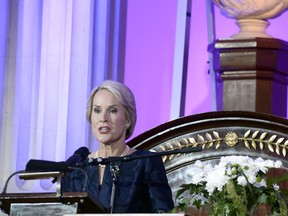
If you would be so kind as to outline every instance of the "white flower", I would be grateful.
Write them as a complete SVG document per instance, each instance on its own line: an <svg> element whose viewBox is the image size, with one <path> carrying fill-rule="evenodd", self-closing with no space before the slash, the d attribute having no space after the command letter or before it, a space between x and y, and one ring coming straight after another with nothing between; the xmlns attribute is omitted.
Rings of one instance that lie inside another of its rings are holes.
<svg viewBox="0 0 288 216"><path fill-rule="evenodd" d="M280 187L278 186L280 185L274 184L273 185L274 190L278 191Z"/></svg>
<svg viewBox="0 0 288 216"><path fill-rule="evenodd" d="M275 163L274 167L276 168L280 168L284 166L283 165L281 161L277 160Z"/></svg>
<svg viewBox="0 0 288 216"><path fill-rule="evenodd" d="M191 188L198 188L192 192L190 188L185 191L190 194L188 200L191 206L199 205L203 205L210 202L214 204L218 202L221 204L221 210L213 209L218 212L214 215L222 214L224 209L226 215L235 214L234 206L231 210L229 206L237 204L231 197L230 195L234 193L238 194L237 189L245 188L244 192L251 195L248 196L244 195L243 198L250 198L245 202L254 204L250 206L255 206L259 202L255 196L258 196L265 193L265 196L275 197L275 191L279 191L279 187L276 183L273 186L274 191L267 187L267 173L269 168L280 168L283 166L281 161L264 160L263 158L254 158L246 156L224 156L226 157L221 157L219 163L217 164L206 161L203 162L199 160L195 162L192 168L192 173L190 177L190 183L194 186ZM267 198L269 204L273 205L280 201L271 199L271 202ZM282 212L287 211L286 207L280 206ZM228 184L229 181L229 187L224 187L227 189L222 193L224 186ZM201 191L199 193L199 188L206 188ZM239 211L242 210L241 206L240 204ZM232 187L236 188L233 193L233 191ZM229 195L226 194L229 190ZM278 199L281 199L280 195Z"/></svg>
<svg viewBox="0 0 288 216"><path fill-rule="evenodd" d="M254 172L248 172L244 173L247 177L249 183L252 184L256 183L257 181L257 180L256 176Z"/></svg>
<svg viewBox="0 0 288 216"><path fill-rule="evenodd" d="M253 187L254 186L257 188L263 187L267 187L266 181L263 179L259 182L254 183Z"/></svg>
<svg viewBox="0 0 288 216"><path fill-rule="evenodd" d="M207 166L202 162L199 160L195 162L193 168L192 167L193 171L193 175L189 175L190 179L190 182L193 184L199 184L201 182L205 181L205 178L207 171L208 168L210 170L212 166L209 163Z"/></svg>
<svg viewBox="0 0 288 216"><path fill-rule="evenodd" d="M252 164L252 166L257 168L263 172L263 173L267 173L268 169L268 167L274 167L274 161L270 160L263 160L265 159L258 157L260 158L256 158L254 162L254 164Z"/></svg>
<svg viewBox="0 0 288 216"><path fill-rule="evenodd" d="M267 187L266 180L258 177L259 172L267 173L268 168L277 167L277 168L282 167L282 162L280 161L265 160L259 157L255 159L248 156L225 156L221 158L219 164L212 165L211 163L203 162L199 160L194 163L194 170L193 168L194 175L190 176L191 177L190 182L197 185L201 182L206 182L206 189L210 196L217 189L218 191L222 191L224 185L231 179L236 179L238 185L245 186L249 183L253 185L257 188L262 187Z"/></svg>
<svg viewBox="0 0 288 216"><path fill-rule="evenodd" d="M206 180L207 184L206 185L206 189L210 195L217 189L218 191L222 191L223 186L228 182L229 178L229 177L225 175L225 169L222 167L215 167L215 169L210 171L211 172L207 173Z"/></svg>
<svg viewBox="0 0 288 216"><path fill-rule="evenodd" d="M245 177L243 176L239 176L237 179L237 183L242 186L246 186L248 182L247 181Z"/></svg>

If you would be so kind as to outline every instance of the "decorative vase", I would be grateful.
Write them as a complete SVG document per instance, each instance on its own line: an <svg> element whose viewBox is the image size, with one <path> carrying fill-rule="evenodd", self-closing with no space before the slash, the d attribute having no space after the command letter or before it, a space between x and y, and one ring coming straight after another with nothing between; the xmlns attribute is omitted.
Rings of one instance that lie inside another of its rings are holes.
<svg viewBox="0 0 288 216"><path fill-rule="evenodd" d="M208 205L205 205L201 207L198 209L195 207L187 207L187 208L184 213L185 216L209 216L210 210L210 205L206 204Z"/></svg>
<svg viewBox="0 0 288 216"><path fill-rule="evenodd" d="M272 215L271 208L271 206L269 205L263 204L259 204L261 205L256 206L253 212L253 216L268 216Z"/></svg>
<svg viewBox="0 0 288 216"><path fill-rule="evenodd" d="M270 23L268 20L279 16L288 9L288 0L212 0L215 5L220 8L221 13L225 16L229 18L233 18L237 20L236 22L240 29L239 33L232 35L232 38L237 38L260 37L270 38L273 37L266 33L266 30Z"/></svg>
<svg viewBox="0 0 288 216"><path fill-rule="evenodd" d="M203 206L198 209L195 207L187 207L184 213L185 216L209 216L210 214L210 210L211 206L207 204ZM256 206L255 207L251 213L251 215L249 214L251 216L269 216L272 214L271 210L271 206L266 204L260 204Z"/></svg>

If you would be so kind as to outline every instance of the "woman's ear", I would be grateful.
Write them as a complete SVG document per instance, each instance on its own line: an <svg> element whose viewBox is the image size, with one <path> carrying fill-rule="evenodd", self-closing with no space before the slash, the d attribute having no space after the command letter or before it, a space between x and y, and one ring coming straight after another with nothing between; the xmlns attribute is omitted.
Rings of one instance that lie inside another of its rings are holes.
<svg viewBox="0 0 288 216"><path fill-rule="evenodd" d="M130 124L130 121L127 119L126 121L125 128L129 128Z"/></svg>

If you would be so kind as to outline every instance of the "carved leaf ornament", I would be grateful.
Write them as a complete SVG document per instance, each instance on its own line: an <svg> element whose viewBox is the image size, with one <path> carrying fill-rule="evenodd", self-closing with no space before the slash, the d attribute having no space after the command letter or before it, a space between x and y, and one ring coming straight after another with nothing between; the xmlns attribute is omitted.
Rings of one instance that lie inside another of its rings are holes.
<svg viewBox="0 0 288 216"><path fill-rule="evenodd" d="M225 144L229 146L229 147L233 147L239 143L239 142L243 142L245 147L248 149L257 149L264 150L265 147L271 152L275 153L284 157L286 157L287 153L288 143L288 139L283 138L276 135L271 135L266 132L255 131L247 130L242 137L238 136L235 132L228 132L225 137L221 137L218 132L214 131L211 133L206 132L204 136L197 133L197 138L192 137L182 138L164 144L159 146L160 151L166 151L179 149L187 147L193 147L202 146L202 150L213 148L218 149L221 145ZM174 157L180 155L171 155L167 156L163 156L163 161L170 160ZM156 151L156 149L152 149L151 151Z"/></svg>

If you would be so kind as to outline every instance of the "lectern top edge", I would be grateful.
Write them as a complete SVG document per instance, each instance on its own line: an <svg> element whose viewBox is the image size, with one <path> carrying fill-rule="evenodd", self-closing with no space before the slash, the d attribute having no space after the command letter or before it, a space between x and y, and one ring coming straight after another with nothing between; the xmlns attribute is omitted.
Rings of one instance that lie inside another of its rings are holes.
<svg viewBox="0 0 288 216"><path fill-rule="evenodd" d="M42 204L49 203L61 203L64 205L68 205L78 203L78 208L77 213L104 213L105 211L101 204L93 199L87 192L68 192L64 193L60 196L56 193L14 193L0 194L0 207L3 212L10 214L10 209L12 204L26 204L28 205L32 203L44 203Z"/></svg>

